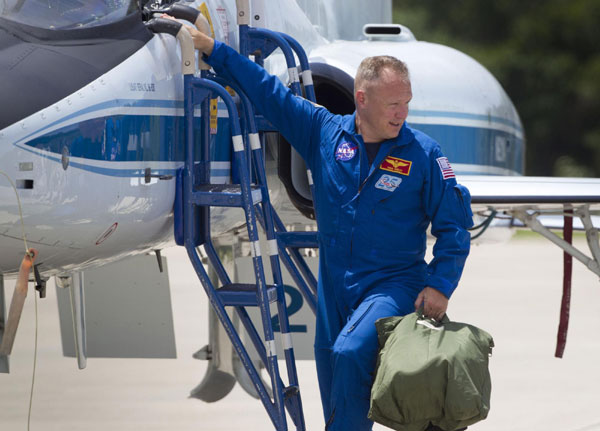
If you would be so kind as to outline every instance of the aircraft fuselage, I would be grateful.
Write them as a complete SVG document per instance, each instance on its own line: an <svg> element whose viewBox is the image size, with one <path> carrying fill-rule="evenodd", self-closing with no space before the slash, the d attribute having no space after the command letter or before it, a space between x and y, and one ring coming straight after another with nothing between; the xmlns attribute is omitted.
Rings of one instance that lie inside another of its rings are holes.
<svg viewBox="0 0 600 431"><path fill-rule="evenodd" d="M0 127L0 169L16 183L23 208L23 219L29 246L39 249L40 270L47 275L67 273L89 266L95 266L173 244L174 173L183 165L183 82L179 49L174 38L168 35L137 35L132 42L132 28L123 29L123 46L113 63L91 66L93 54L83 49L69 33L81 30L64 30L50 41L37 31L14 30L14 23L0 19L0 47L10 45L12 57L2 57L7 66L1 71L5 90ZM338 42L315 47L308 53L320 74L315 74L319 102L327 106L336 98L335 92L324 92L328 84L352 96L351 82L360 60L369 55L389 54L405 60L410 68L414 97L407 122L438 139L457 173L516 175L523 173L524 142L520 121L514 107L496 80L478 63L454 49L409 39L394 41ZM6 179L0 175L0 273L16 273L24 251L16 194ZM211 175L214 182L231 182L231 155L227 112L219 101L213 122ZM217 37L223 39L234 37L233 1L226 11L216 13L212 20ZM276 208L293 209L278 178L276 160L267 163ZM213 214L213 233L223 232L242 222L241 212L221 210ZM312 26L292 35L315 44ZM276 58L266 66L281 77L286 70ZM311 222L296 212L291 221ZM280 24L283 30L293 17L281 17ZM103 35L99 36L93 49L100 50ZM107 46L117 47L118 34ZM47 94L42 92L56 84L58 88ZM26 62L36 59L36 68Z"/></svg>

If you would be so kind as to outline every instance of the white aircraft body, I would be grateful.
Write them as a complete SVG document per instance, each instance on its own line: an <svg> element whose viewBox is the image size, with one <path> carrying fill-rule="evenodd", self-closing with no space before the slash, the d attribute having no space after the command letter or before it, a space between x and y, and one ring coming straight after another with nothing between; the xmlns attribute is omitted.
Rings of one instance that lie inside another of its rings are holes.
<svg viewBox="0 0 600 431"><path fill-rule="evenodd" d="M16 277L24 252L23 229L29 246L39 250L35 263L42 278L57 276L63 279L134 256L174 245L176 174L184 165L184 144L182 51L177 39L168 34L152 34L145 26L136 1L0 0L0 276ZM417 40L406 27L391 24L391 1L367 2L356 0L255 0L250 2L250 25L287 33L300 42L309 56L317 101L337 114L353 112L353 77L362 58L386 53L404 60L410 69L413 95L407 122L436 139L451 162L459 182L470 188L474 211L486 227L493 221L504 228L520 224L541 233L600 275L600 248L593 217L600 212L600 179L524 177L525 140L523 127L511 100L494 77L476 61L455 49ZM266 162L271 201L287 225L312 225L310 192L302 160L272 133L267 139ZM232 182L232 155L228 113L222 101L217 102L211 124L211 182L224 184ZM233 0L179 1L202 12L216 38L238 48L237 5ZM550 232L547 227L562 227L566 210L573 210L588 238L591 257ZM212 232L215 237L232 233L245 223L239 211L220 209L212 211ZM282 55L275 53L264 63L266 68L289 84L289 72Z"/></svg>

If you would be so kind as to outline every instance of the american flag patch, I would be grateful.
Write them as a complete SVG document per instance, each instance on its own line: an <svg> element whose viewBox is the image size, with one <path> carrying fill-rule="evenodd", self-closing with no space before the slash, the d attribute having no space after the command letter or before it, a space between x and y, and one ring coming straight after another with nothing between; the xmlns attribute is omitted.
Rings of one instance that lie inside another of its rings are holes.
<svg viewBox="0 0 600 431"><path fill-rule="evenodd" d="M449 162L447 158L445 157L441 157L436 159L439 166L441 170L442 174L444 180L452 178L455 178L455 175Z"/></svg>

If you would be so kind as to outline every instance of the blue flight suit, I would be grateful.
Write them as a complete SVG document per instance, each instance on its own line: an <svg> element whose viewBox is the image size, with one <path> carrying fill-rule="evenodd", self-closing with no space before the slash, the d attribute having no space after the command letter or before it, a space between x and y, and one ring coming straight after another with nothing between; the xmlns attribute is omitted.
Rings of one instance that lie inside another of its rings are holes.
<svg viewBox="0 0 600 431"><path fill-rule="evenodd" d="M315 189L314 201L319 231L320 262L315 357L327 430L372 430L372 423L367 416L378 346L374 323L378 318L414 312L414 303L420 291L427 286L435 288L449 298L458 283L470 246L470 235L467 229L472 226L469 190L457 184L451 169L438 144L428 136L404 124L397 138L383 141L373 163L369 166L364 142L355 127L355 115L335 115L291 93L279 80L226 45L215 40L214 50L206 60L218 74L234 80L254 103L257 111L265 116L298 151L312 172ZM426 231L431 223L431 233L437 238L433 251L435 257L428 265L425 261Z"/></svg>

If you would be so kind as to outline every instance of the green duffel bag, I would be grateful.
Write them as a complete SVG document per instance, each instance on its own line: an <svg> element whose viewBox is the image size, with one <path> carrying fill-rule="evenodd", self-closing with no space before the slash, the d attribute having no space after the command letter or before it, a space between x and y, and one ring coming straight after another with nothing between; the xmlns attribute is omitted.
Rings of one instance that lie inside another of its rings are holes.
<svg viewBox="0 0 600 431"><path fill-rule="evenodd" d="M440 322L425 318L420 310L407 316L383 318L376 321L380 347L374 383L372 388L369 418L395 430L410 431L425 431L431 424L447 431L451 431L463 428L486 418L490 407L491 384L488 363L494 344L491 335L476 327L464 323L452 322L446 317Z"/></svg>

